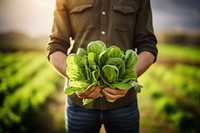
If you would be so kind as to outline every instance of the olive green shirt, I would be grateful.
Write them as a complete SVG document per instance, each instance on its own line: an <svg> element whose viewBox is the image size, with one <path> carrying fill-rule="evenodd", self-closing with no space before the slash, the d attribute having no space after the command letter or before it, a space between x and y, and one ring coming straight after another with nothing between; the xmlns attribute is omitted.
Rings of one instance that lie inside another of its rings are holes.
<svg viewBox="0 0 200 133"><path fill-rule="evenodd" d="M54 20L53 25L52 32L50 36L50 40L47 46L47 58L52 53L56 51L60 51L66 54L70 46L72 46L72 50L69 52L76 52L79 47L86 48L87 44L92 41L99 40L103 41L107 46L115 45L119 47L123 50L131 49L136 50L138 54L143 51L149 51L154 55L156 61L157 52L157 48L156 46L157 42L156 38L154 34L152 22L152 13L150 4L150 0L56 0L56 5L54 13ZM117 100L114 103L106 102L105 97L99 98L88 104L84 106L82 104L82 99L79 99L76 94L69 96L74 102L80 106L85 107L91 109L103 109L101 110L117 108L128 104L136 100L136 93L134 89L130 89L126 96ZM74 39L74 45L70 44L70 38Z"/></svg>

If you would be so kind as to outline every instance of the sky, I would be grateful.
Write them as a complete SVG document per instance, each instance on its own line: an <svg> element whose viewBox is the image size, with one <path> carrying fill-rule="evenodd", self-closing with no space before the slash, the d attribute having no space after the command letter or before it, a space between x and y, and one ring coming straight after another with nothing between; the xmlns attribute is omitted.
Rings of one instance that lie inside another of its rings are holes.
<svg viewBox="0 0 200 133"><path fill-rule="evenodd" d="M0 0L0 32L12 30L17 31L17 30L22 31L26 33L30 36L34 36L45 35L49 33L50 33L53 19L54 0Z"/></svg>
<svg viewBox="0 0 200 133"><path fill-rule="evenodd" d="M0 32L8 31L13 30L17 30L22 31L26 33L30 36L48 35L50 33L53 19L53 12L55 0L0 0ZM166 30L177 29L185 31L200 31L200 7L199 9L200 4L199 0L151 0L152 9L153 15L153 23L155 31Z"/></svg>
<svg viewBox="0 0 200 133"><path fill-rule="evenodd" d="M164 30L168 29L172 29L189 30L196 31L200 30L200 1L198 0L151 0L153 14L154 22L154 26L156 30L164 29Z"/></svg>

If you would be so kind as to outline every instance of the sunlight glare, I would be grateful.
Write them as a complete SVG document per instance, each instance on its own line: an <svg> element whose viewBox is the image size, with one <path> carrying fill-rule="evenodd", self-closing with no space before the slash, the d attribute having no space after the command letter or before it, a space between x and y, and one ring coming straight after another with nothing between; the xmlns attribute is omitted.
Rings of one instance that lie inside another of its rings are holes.
<svg viewBox="0 0 200 133"><path fill-rule="evenodd" d="M51 9L51 11L54 6L55 0L33 0L33 1L37 7L44 9Z"/></svg>

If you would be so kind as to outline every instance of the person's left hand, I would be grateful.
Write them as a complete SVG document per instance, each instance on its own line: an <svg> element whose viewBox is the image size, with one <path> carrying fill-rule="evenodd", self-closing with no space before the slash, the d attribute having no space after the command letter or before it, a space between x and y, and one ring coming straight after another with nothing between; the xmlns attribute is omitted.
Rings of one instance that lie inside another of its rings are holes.
<svg viewBox="0 0 200 133"><path fill-rule="evenodd" d="M110 100L114 100L113 101L123 97L126 95L127 91L128 90L124 90L114 89L106 87L107 88L102 89L102 93L103 91L105 98L106 96L106 99Z"/></svg>

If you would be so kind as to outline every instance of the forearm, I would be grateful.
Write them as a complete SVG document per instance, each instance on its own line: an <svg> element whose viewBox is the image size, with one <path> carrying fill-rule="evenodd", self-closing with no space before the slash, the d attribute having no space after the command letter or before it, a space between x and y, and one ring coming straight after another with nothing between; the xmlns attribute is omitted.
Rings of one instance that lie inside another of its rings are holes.
<svg viewBox="0 0 200 133"><path fill-rule="evenodd" d="M58 51L53 53L49 56L49 58L50 62L53 66L62 76L67 77L66 72L66 68L67 66L66 61L67 55L62 52Z"/></svg>
<svg viewBox="0 0 200 133"><path fill-rule="evenodd" d="M155 56L151 53L147 51L143 51L145 52L141 52L138 56L138 61L134 69L134 70L137 74L137 78L143 74L152 64L154 61Z"/></svg>

